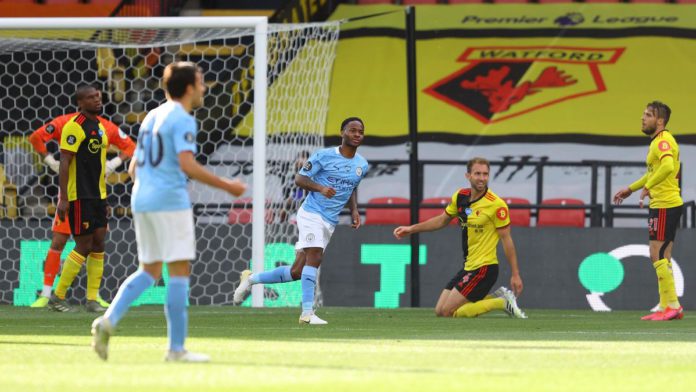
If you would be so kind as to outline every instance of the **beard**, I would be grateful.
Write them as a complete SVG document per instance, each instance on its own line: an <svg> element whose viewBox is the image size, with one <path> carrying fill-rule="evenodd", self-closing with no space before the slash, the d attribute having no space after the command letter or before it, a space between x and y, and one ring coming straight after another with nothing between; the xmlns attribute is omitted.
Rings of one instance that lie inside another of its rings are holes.
<svg viewBox="0 0 696 392"><path fill-rule="evenodd" d="M654 126L650 126L642 128L642 132L646 135L649 136L653 134L656 130L656 127Z"/></svg>

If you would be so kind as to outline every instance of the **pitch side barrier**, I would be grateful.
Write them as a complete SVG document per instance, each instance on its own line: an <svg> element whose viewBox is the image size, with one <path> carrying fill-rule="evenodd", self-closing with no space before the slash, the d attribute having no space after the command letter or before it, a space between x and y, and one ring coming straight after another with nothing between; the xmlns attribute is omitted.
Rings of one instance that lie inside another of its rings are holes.
<svg viewBox="0 0 696 392"><path fill-rule="evenodd" d="M586 160L578 162L541 160L537 161L490 161L492 167L510 166L517 167L534 167L535 202L530 204L509 204L510 209L529 209L532 217L537 218L540 209L585 210L585 217L589 219L589 227L613 227L615 218L624 218L647 219L647 209L643 209L637 204L625 204L618 206L613 204L612 197L616 190L612 180L612 169L619 167L634 167L643 168L646 163L642 162ZM541 204L544 197L544 169L553 167L582 167L590 169L590 203L579 205L555 205ZM418 194L422 195L424 188L425 167L429 165L450 166L466 166L467 160L419 160L418 165L418 182L419 190ZM685 212L682 216L682 227L696 227L696 201L688 201L684 203ZM408 204L387 204L359 203L358 207L362 210L369 208L376 208L395 209L411 207L415 198L411 197L412 202ZM405 160L370 160L371 167L382 165L391 166L407 165L411 162ZM599 202L600 170L604 170L604 200ZM420 204L416 202L417 208L441 209L443 205L435 204Z"/></svg>

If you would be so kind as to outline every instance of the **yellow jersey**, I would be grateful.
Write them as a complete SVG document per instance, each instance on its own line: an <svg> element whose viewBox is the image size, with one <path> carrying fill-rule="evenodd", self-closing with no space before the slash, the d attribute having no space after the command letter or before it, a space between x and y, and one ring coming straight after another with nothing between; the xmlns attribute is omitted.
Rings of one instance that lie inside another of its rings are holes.
<svg viewBox="0 0 696 392"><path fill-rule="evenodd" d="M468 271L475 270L486 265L498 264L497 253L497 246L499 239L497 229L510 225L510 218L507 204L493 192L488 190L476 200L471 200L471 189L460 189L452 195L451 203L446 208L446 212L450 217L458 217L462 231L462 245L464 260L464 269Z"/></svg>
<svg viewBox="0 0 696 392"><path fill-rule="evenodd" d="M678 207L684 204L680 195L679 181L680 165L679 146L671 133L665 130L654 136L650 144L646 160L647 171L643 177L637 181L631 184L630 189L636 191L644 187L648 187L650 194L650 208L657 209ZM656 177L663 161L666 157L671 157L673 161L673 166L662 180Z"/></svg>
<svg viewBox="0 0 696 392"><path fill-rule="evenodd" d="M72 201L80 199L106 199L105 168L106 153L109 145L109 141L105 127L101 122L88 119L82 114L77 114L64 125L61 136L60 149L74 153L74 157L70 163L68 181L68 200Z"/></svg>

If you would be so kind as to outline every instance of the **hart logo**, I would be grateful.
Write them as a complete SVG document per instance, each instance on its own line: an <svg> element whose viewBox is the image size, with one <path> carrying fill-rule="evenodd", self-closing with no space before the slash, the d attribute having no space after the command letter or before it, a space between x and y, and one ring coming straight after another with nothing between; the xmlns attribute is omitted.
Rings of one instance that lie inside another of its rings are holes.
<svg viewBox="0 0 696 392"><path fill-rule="evenodd" d="M623 52L623 48L524 47L474 47L466 50L456 61L469 63L466 67L433 84L423 91L435 98L461 109L485 124L495 123L553 105L568 100L606 91L606 86L600 74L599 64L615 64Z"/></svg>
<svg viewBox="0 0 696 392"><path fill-rule="evenodd" d="M582 14L575 12L571 12L567 14L559 17L554 20L554 22L561 27L575 26L580 24L584 22L585 20Z"/></svg>

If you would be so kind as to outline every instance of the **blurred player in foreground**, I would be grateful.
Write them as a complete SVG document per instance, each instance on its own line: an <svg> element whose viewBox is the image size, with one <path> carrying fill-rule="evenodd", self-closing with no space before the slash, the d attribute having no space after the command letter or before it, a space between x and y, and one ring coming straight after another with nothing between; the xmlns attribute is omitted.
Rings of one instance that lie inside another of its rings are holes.
<svg viewBox="0 0 696 392"><path fill-rule="evenodd" d="M246 185L237 180L229 180L212 174L195 160L197 123L190 112L201 104L206 89L200 68L189 62L175 62L166 66L163 77L163 85L167 93L167 102L147 114L141 126L135 155L129 167L129 172L135 180L132 199L132 207L140 268L125 280L103 317L96 318L92 324L93 348L101 359L107 360L109 339L132 303L161 277L163 263L167 263L169 275L165 313L167 321L169 346L165 361L208 362L209 356L186 351L184 347L188 326L187 304L191 261L195 258L196 247L193 214L187 187L187 176L208 185L225 191L234 196L241 196L246 190Z"/></svg>

